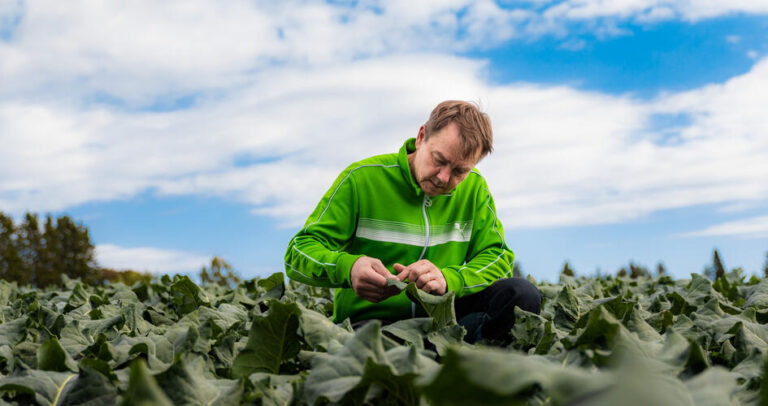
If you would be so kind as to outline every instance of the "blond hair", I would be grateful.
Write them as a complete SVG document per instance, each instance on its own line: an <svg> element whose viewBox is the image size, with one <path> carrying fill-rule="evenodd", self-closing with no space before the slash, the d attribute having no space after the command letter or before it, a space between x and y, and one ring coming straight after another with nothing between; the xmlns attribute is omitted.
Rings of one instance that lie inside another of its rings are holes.
<svg viewBox="0 0 768 406"><path fill-rule="evenodd" d="M462 151L465 157L473 156L479 148L481 158L492 152L493 135L489 116L481 111L474 103L454 100L449 100L440 103L434 108L425 124L424 140L426 141L431 135L441 130L452 122L457 124L461 141Z"/></svg>

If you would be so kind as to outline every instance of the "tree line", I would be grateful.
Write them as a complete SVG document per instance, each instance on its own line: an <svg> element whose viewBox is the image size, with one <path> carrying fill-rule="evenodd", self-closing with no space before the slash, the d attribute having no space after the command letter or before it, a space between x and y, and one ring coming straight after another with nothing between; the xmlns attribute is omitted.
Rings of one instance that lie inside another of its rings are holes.
<svg viewBox="0 0 768 406"><path fill-rule="evenodd" d="M718 250L714 248L712 256L712 263L705 266L701 274L711 280L715 280L725 275L727 271L721 256ZM650 278L654 275L646 266L630 262L628 267L621 266L616 273L616 277L629 277L633 279L642 278ZM572 277L575 277L575 271L567 260L564 264L560 274ZM667 274L667 270L663 263L657 263L655 275L659 277ZM766 252L765 260L762 271L765 278L768 278L768 252ZM517 272L521 272L517 262L514 267L517 277ZM745 271L742 268L738 267L731 270L733 271L737 270L742 273ZM598 270L595 275L597 277L605 276Z"/></svg>
<svg viewBox="0 0 768 406"><path fill-rule="evenodd" d="M0 212L0 278L23 285L28 284L40 287L62 284L62 275L91 284L102 284L110 282L122 282L130 285L138 281L149 281L153 278L151 274L130 270L116 270L99 266L95 258L94 248L88 228L65 215L54 219L51 215L47 215L42 223L36 214L28 212L18 226L9 215ZM203 266L199 274L201 284L235 285L242 280L230 264L220 257L213 257L209 266ZM652 277L652 272L644 266L630 262L629 267L621 267L615 274L620 277L643 278ZM714 280L725 274L726 270L718 250L714 249L713 253L712 264L705 267L702 274ZM561 274L573 277L576 273L567 260L562 269ZM514 268L514 276L524 276L521 264L515 261ZM656 267L656 276L662 276L667 272L663 264L659 263ZM764 276L768 278L768 252L763 269ZM601 276L599 270L596 276Z"/></svg>
<svg viewBox="0 0 768 406"><path fill-rule="evenodd" d="M110 282L121 282L129 284L142 280L148 281L153 277L149 274L130 270L115 270L99 266L95 258L94 247L87 227L65 215L55 218L48 214L42 222L35 213L27 213L19 225L9 216L0 211L0 278L10 281L14 281L21 285L29 284L38 287L62 284L63 274L70 278L78 278L87 284L102 284Z"/></svg>

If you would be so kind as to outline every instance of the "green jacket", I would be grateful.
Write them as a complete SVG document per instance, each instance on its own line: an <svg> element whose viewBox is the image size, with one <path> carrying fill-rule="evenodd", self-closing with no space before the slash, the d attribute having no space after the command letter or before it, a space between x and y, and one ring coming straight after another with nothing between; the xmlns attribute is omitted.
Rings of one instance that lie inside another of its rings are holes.
<svg viewBox="0 0 768 406"><path fill-rule="evenodd" d="M349 317L352 322L373 318L395 320L424 315L423 309L416 309L404 293L375 304L359 298L351 288L350 271L354 262L363 255L378 258L394 275L393 266L396 262L406 265L427 258L444 273L448 289L460 297L480 291L497 279L511 276L514 254L505 244L502 225L496 215L494 202L483 177L474 168L451 194L428 197L412 178L406 154L415 151L415 139L408 139L398 153L375 156L352 164L342 172L311 214L304 227L290 241L285 257L286 272L290 278L311 285L335 288L334 321L339 322Z"/></svg>

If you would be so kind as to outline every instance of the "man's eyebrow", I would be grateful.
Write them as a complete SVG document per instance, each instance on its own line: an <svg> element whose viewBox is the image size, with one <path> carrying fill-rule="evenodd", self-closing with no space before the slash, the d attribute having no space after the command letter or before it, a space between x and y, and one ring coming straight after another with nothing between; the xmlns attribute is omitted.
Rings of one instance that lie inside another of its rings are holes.
<svg viewBox="0 0 768 406"><path fill-rule="evenodd" d="M438 151L432 151L433 156L439 160L447 162L453 165L453 162L449 162L444 156L443 154ZM469 166L458 165L454 165L455 168L460 170L463 172L469 172L472 168Z"/></svg>

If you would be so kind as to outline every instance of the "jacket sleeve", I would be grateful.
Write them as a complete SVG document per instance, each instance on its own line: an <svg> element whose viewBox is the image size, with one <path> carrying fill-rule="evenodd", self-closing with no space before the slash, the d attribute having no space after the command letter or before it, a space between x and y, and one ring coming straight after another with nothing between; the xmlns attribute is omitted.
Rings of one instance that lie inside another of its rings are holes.
<svg viewBox="0 0 768 406"><path fill-rule="evenodd" d="M351 168L347 168L337 179L321 200L300 231L290 240L285 256L285 269L289 278L311 285L326 287L350 287L350 272L352 265L361 255L352 255L343 251L353 236L357 224L358 202Z"/></svg>
<svg viewBox="0 0 768 406"><path fill-rule="evenodd" d="M476 211L473 224L473 229L467 256L463 265L443 267L442 271L446 279L448 290L454 291L457 297L461 297L478 292L500 278L511 277L515 255L512 250L508 248L505 242L503 227L496 214L495 204L487 186L483 180L481 189L476 198Z"/></svg>

